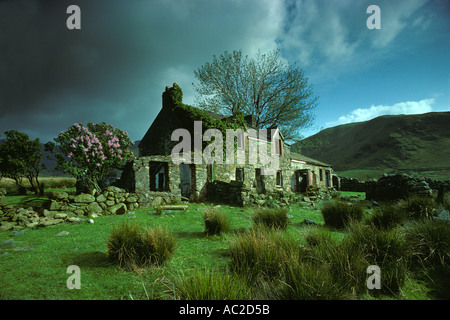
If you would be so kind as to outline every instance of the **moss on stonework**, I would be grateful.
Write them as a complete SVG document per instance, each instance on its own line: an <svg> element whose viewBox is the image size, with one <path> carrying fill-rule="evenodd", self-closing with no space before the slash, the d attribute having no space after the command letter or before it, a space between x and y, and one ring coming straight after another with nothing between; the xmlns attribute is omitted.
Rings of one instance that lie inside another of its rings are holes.
<svg viewBox="0 0 450 320"><path fill-rule="evenodd" d="M177 83L174 83L172 87L167 87L165 93L169 99L170 99L173 104L180 103L182 103L183 93L181 89L178 85Z"/></svg>
<svg viewBox="0 0 450 320"><path fill-rule="evenodd" d="M181 89L175 82L173 87L168 87L165 92L167 99L170 99L173 113L181 123L191 124L195 121L202 121L202 127L204 131L213 128L220 130L225 135L227 129L235 129L233 130L241 129L246 130L246 122L243 113L239 111L236 115L223 119L224 120L215 119L209 115L206 111L187 105L182 103L183 94Z"/></svg>

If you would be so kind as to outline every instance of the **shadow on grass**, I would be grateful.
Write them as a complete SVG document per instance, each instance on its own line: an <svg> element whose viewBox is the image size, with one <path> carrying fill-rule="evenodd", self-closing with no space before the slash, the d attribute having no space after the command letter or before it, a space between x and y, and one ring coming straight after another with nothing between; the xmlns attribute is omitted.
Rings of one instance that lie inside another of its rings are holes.
<svg viewBox="0 0 450 320"><path fill-rule="evenodd" d="M80 267L107 267L114 266L115 262L110 259L106 253L97 251L98 252L88 252L72 255L70 258L66 259L70 264L79 266Z"/></svg>
<svg viewBox="0 0 450 320"><path fill-rule="evenodd" d="M189 239L198 238L206 238L207 236L205 232L193 232L183 231L174 232L174 233L177 238L185 238Z"/></svg>
<svg viewBox="0 0 450 320"><path fill-rule="evenodd" d="M223 233L219 235L208 235L203 231L190 232L188 231L180 231L174 232L177 238L195 239L219 239L225 235L228 235L237 236L246 232L250 229L249 228L241 227L243 228L238 228L230 230L229 232Z"/></svg>
<svg viewBox="0 0 450 320"><path fill-rule="evenodd" d="M450 268L436 268L428 271L428 276L422 278L430 289L429 294L432 298L440 300L450 300Z"/></svg>
<svg viewBox="0 0 450 320"><path fill-rule="evenodd" d="M213 251L212 249L211 254L220 258L229 258L231 256L228 248L222 248L214 250Z"/></svg>

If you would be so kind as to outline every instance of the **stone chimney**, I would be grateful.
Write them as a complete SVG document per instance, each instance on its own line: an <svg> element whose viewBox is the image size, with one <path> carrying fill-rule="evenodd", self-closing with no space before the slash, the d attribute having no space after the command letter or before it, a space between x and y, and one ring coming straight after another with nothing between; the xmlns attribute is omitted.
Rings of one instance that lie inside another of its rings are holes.
<svg viewBox="0 0 450 320"><path fill-rule="evenodd" d="M174 106L173 105L173 104L178 103L182 103L182 98L183 94L181 89L178 85L177 83L173 83L173 87L167 86L166 85L165 91L162 96L163 103L162 108Z"/></svg>
<svg viewBox="0 0 450 320"><path fill-rule="evenodd" d="M246 115L244 118L244 119L247 123L250 126L254 128L256 128L256 117L253 115Z"/></svg>

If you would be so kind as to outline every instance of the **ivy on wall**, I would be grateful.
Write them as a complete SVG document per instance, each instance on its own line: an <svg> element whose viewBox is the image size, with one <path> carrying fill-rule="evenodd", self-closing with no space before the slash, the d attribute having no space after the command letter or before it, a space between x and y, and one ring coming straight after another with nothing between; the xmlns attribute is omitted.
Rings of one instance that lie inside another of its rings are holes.
<svg viewBox="0 0 450 320"><path fill-rule="evenodd" d="M238 130L237 129L247 130L247 123L244 118L244 114L240 111L236 115L220 119L214 119L208 112L182 103L183 94L181 88L175 83L173 87L167 88L165 94L164 99L168 99L169 104L172 109L172 114L181 128L189 129L193 127L194 121L202 121L202 134L209 129L217 129L221 132L223 137L226 137L226 129ZM224 143L223 157L226 158L226 147ZM203 141L203 148L207 147L208 142ZM237 142L234 140L235 148L237 147Z"/></svg>
<svg viewBox="0 0 450 320"><path fill-rule="evenodd" d="M174 86L166 90L167 97L171 102L173 113L181 123L186 124L190 127L193 123L193 121L202 121L202 126L204 131L214 128L220 130L225 137L226 129L235 129L233 130L241 129L246 130L247 126L243 113L240 110L236 115L222 119L224 120L215 119L205 111L182 103L182 98L183 94L181 89L178 85L174 84Z"/></svg>

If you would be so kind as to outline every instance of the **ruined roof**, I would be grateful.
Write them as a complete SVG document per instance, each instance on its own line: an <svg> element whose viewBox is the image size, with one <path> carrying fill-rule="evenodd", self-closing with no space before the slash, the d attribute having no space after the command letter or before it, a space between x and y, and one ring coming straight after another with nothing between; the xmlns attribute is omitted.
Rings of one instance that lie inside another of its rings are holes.
<svg viewBox="0 0 450 320"><path fill-rule="evenodd" d="M331 167L331 165L325 163L308 157L298 153L292 152L290 154L290 158L293 160L297 160L315 164L323 166Z"/></svg>

